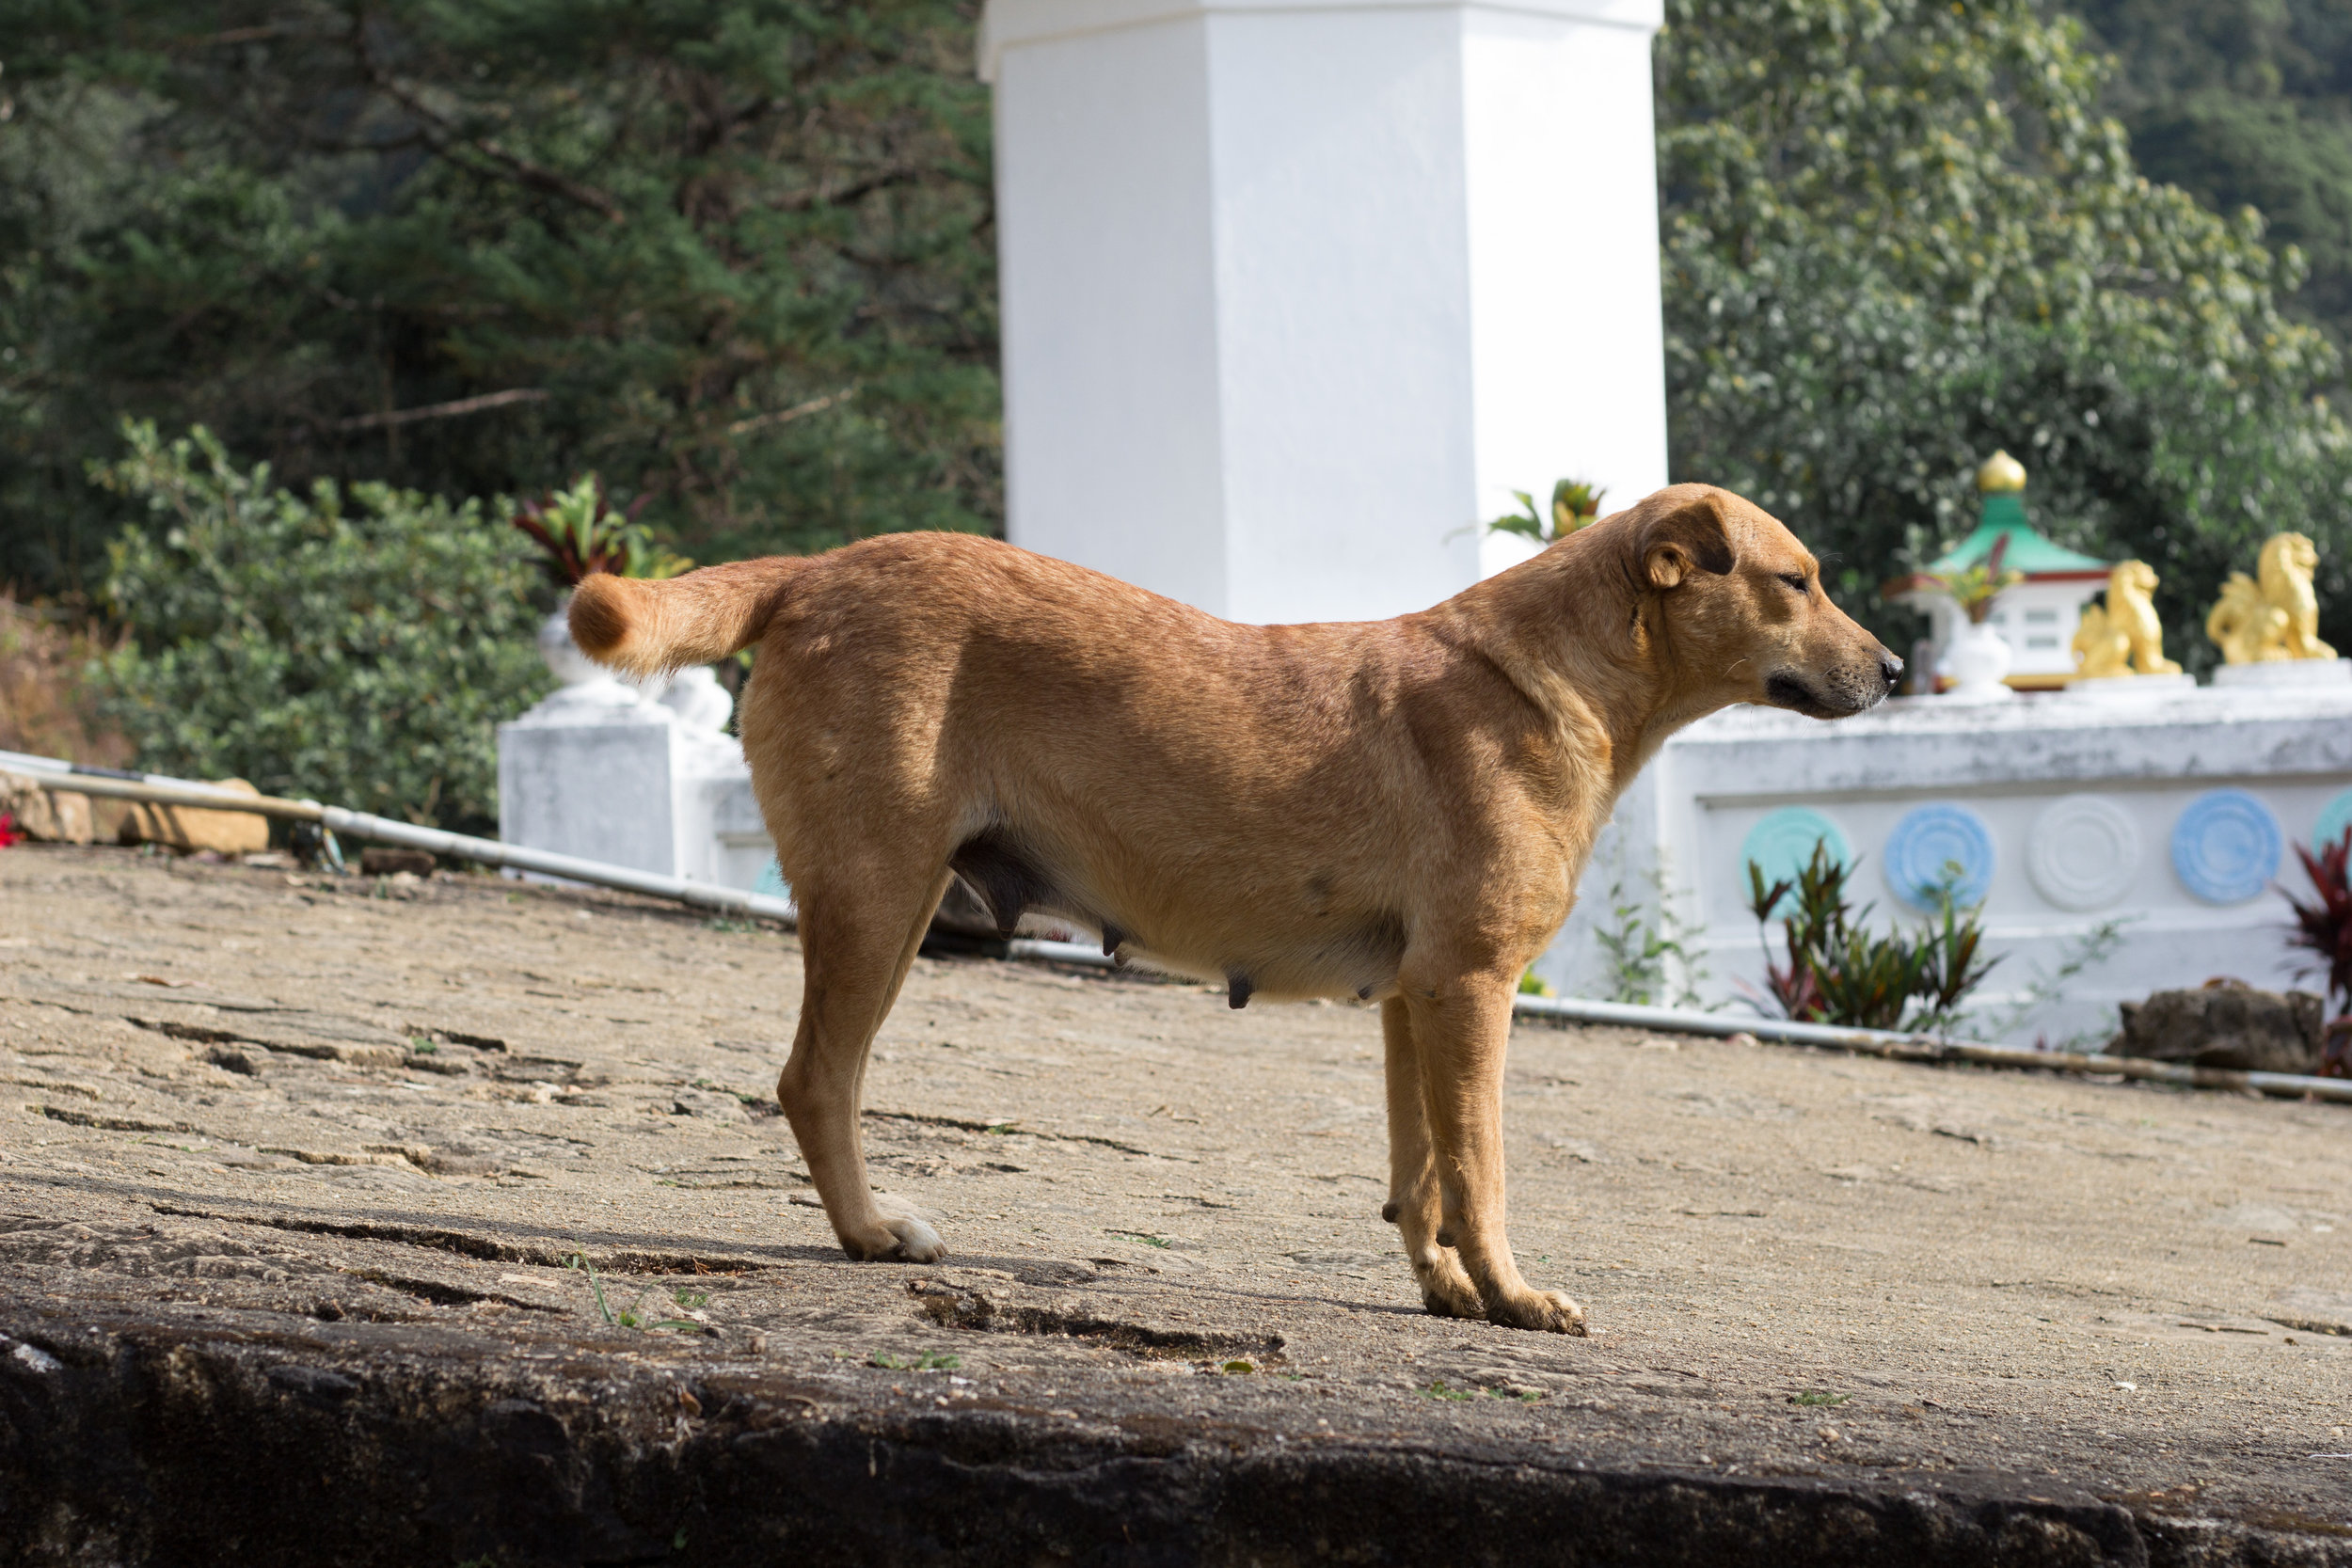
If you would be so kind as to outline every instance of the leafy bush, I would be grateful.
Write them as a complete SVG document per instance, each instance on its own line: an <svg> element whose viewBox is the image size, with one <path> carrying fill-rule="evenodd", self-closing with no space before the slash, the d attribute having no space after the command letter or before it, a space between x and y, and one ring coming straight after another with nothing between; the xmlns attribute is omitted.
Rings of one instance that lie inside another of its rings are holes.
<svg viewBox="0 0 2352 1568"><path fill-rule="evenodd" d="M496 821L495 723L520 712L550 684L533 641L544 608L529 544L512 530L485 523L475 501L460 505L380 484L316 483L307 499L273 485L266 464L239 473L219 441L201 426L166 446L150 423L126 425L132 456L93 472L102 487L145 503L160 526L131 526L111 545L106 600L130 635L96 670L107 717L133 738L141 767L193 777L245 776L266 793L302 795L415 822L476 832Z"/></svg>
<svg viewBox="0 0 2352 1568"><path fill-rule="evenodd" d="M1864 928L1872 906L1851 911L1845 891L1851 868L1836 861L1817 843L1810 863L1794 877L1766 884L1760 866L1750 861L1751 910L1762 927L1793 893L1795 904L1783 924L1788 960L1785 966L1772 960L1767 941L1767 984L1774 1000L1791 1020L1882 1029L1936 1030L1947 1026L1963 1000L1998 960L1977 961L1982 935L1978 910L1961 911L1949 885L1938 890L1939 913L1913 940L1899 932L1874 937ZM1915 1000L1926 1005L1905 1020Z"/></svg>

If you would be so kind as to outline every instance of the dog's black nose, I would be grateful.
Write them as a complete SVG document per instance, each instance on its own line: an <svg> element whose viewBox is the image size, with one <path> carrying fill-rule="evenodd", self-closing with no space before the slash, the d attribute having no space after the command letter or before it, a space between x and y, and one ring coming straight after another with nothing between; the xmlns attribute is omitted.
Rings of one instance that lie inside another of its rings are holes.
<svg viewBox="0 0 2352 1568"><path fill-rule="evenodd" d="M1904 665L1902 659L1882 649L1879 663L1887 689L1890 692L1898 686Z"/></svg>

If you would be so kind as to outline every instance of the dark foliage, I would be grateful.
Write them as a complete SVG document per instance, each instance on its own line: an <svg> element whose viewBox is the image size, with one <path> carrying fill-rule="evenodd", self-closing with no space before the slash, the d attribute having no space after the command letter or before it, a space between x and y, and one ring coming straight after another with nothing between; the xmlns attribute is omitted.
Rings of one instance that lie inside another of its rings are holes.
<svg viewBox="0 0 2352 1568"><path fill-rule="evenodd" d="M887 529L992 529L1000 513L987 99L972 70L972 0L686 0L656 7L574 0L0 0L0 583L93 596L119 511L85 482L87 462L115 458L124 413L177 429L199 423L300 490L313 479L373 480L451 497L535 494L589 469L602 473L670 546L706 558L820 546Z"/></svg>

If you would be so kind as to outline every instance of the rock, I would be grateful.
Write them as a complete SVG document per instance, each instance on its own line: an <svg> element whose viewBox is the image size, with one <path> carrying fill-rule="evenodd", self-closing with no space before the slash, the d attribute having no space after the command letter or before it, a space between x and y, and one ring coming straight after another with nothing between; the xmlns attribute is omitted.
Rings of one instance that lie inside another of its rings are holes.
<svg viewBox="0 0 2352 1568"><path fill-rule="evenodd" d="M253 1052L227 1044L212 1044L201 1053L202 1059L219 1068L246 1077L261 1077L263 1072L262 1058Z"/></svg>
<svg viewBox="0 0 2352 1568"><path fill-rule="evenodd" d="M2122 1004L2122 1031L2107 1047L2112 1053L2226 1069L2309 1073L2318 1065L2325 1006L2322 997L2299 990L2283 995L2233 980L2219 980L2200 989L2154 992L2145 1002Z"/></svg>
<svg viewBox="0 0 2352 1568"><path fill-rule="evenodd" d="M405 872L421 878L431 876L436 865L431 852L420 849L385 847L369 847L361 854L360 871L365 876L390 876Z"/></svg>
<svg viewBox="0 0 2352 1568"><path fill-rule="evenodd" d="M268 819L259 814L141 803L124 816L118 836L125 844L152 843L184 850L211 850L224 854L246 854L268 849ZM212 781L221 788L258 797L261 791L244 779Z"/></svg>
<svg viewBox="0 0 2352 1568"><path fill-rule="evenodd" d="M0 812L11 816L17 832L38 841L89 844L96 838L91 798L76 791L45 789L34 784L12 776L0 786Z"/></svg>

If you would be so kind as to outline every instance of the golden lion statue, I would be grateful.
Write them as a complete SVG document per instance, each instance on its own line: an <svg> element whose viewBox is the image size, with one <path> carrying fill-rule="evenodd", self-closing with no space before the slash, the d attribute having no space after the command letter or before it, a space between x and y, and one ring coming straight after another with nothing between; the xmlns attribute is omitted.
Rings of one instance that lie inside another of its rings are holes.
<svg viewBox="0 0 2352 1568"><path fill-rule="evenodd" d="M2136 673L2142 674L2179 674L2181 667L2164 657L2161 645L2161 626L2149 596L2159 581L2152 568L2142 562L2129 561L2117 564L2110 572L2106 607L2087 608L2072 645L2080 661L2079 676L2085 678L2118 676Z"/></svg>
<svg viewBox="0 0 2352 1568"><path fill-rule="evenodd" d="M2336 650L2316 637L2317 605L2312 582L2317 552L2310 538L2296 532L2280 532L2265 543L2258 560L2259 583L2241 573L2233 573L2206 620L2206 634L2221 650L2226 664L2336 658Z"/></svg>

